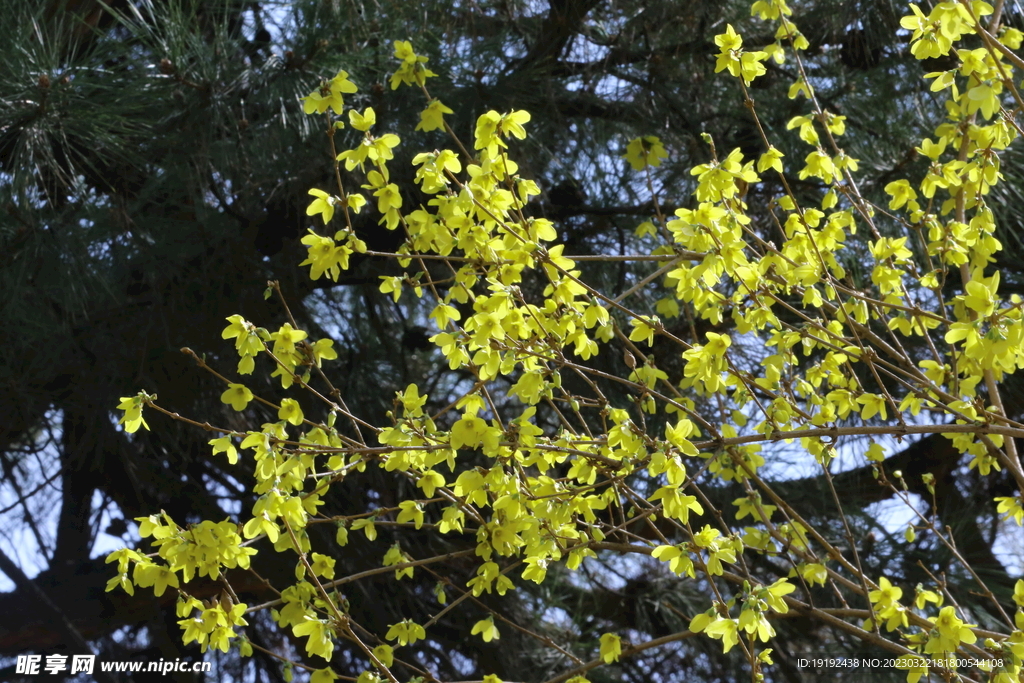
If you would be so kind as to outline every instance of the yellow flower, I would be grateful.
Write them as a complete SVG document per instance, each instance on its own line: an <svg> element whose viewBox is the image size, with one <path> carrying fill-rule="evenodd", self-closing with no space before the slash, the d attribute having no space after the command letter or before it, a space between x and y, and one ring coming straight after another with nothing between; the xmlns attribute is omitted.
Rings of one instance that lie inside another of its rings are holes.
<svg viewBox="0 0 1024 683"><path fill-rule="evenodd" d="M315 575L328 579L333 579L335 575L335 559L319 553L312 553L313 562L310 567Z"/></svg>
<svg viewBox="0 0 1024 683"><path fill-rule="evenodd" d="M929 654L939 652L955 652L961 643L972 644L978 639L971 629L972 624L966 624L956 616L953 605L942 608L939 615L929 619L936 625L925 647L925 652Z"/></svg>
<svg viewBox="0 0 1024 683"><path fill-rule="evenodd" d="M621 157L627 160L635 171L639 171L649 166L659 167L662 159L667 158L668 154L661 140L656 136L643 136L632 140L627 144L626 153Z"/></svg>
<svg viewBox="0 0 1024 683"><path fill-rule="evenodd" d="M228 389L222 393L221 398L222 403L229 404L237 411L242 411L254 397L251 391L242 384L230 383Z"/></svg>
<svg viewBox="0 0 1024 683"><path fill-rule="evenodd" d="M317 670L312 673L310 677L310 683L331 683L339 677L329 666L328 668Z"/></svg>
<svg viewBox="0 0 1024 683"><path fill-rule="evenodd" d="M884 576L879 579L879 589L869 593L869 598L871 602L877 604L881 607L886 607L898 602L901 597L903 592L901 588L892 585L888 579Z"/></svg>
<svg viewBox="0 0 1024 683"><path fill-rule="evenodd" d="M733 619L727 619L719 617L717 618L704 628L704 632L711 637L717 639L721 639L723 643L723 652L727 652L738 643L738 622Z"/></svg>
<svg viewBox="0 0 1024 683"><path fill-rule="evenodd" d="M327 192L314 188L309 190L308 194L318 197L306 208L306 214L310 216L321 214L325 225L332 219L334 212L334 208L335 198L327 193Z"/></svg>
<svg viewBox="0 0 1024 683"><path fill-rule="evenodd" d="M142 410L145 404L145 399L141 395L132 397L121 397L121 402L117 407L125 412L118 424L124 425L126 433L135 433L141 425L149 431L149 427L142 416Z"/></svg>
<svg viewBox="0 0 1024 683"><path fill-rule="evenodd" d="M222 452L226 453L229 463L233 465L237 463L238 459L238 453L236 448L233 444L230 436L226 436L216 439L210 440L209 443L213 448L213 454L215 455Z"/></svg>
<svg viewBox="0 0 1024 683"><path fill-rule="evenodd" d="M334 648L331 629L327 623L318 619L314 619L307 616L304 621L292 627L293 633L296 637L307 636L306 651L308 655L318 655L330 662Z"/></svg>
<svg viewBox="0 0 1024 683"><path fill-rule="evenodd" d="M490 641L500 639L500 634L491 617L478 622L472 627L471 635L475 635L480 634L485 643Z"/></svg>
<svg viewBox="0 0 1024 683"><path fill-rule="evenodd" d="M391 78L390 85L392 90L397 89L400 84L414 84L423 85L426 78L437 76L423 65L428 61L427 57L416 54L409 41L394 41L394 56L403 63Z"/></svg>
<svg viewBox="0 0 1024 683"><path fill-rule="evenodd" d="M367 107L362 115L353 109L349 111L349 119L353 128L364 132L369 130L376 122L376 117L375 112L372 107Z"/></svg>
<svg viewBox="0 0 1024 683"><path fill-rule="evenodd" d="M451 109L446 106L438 99L434 99L430 103L427 108L422 111L420 115L421 119L414 130L427 132L444 128L444 122L443 115L455 113Z"/></svg>
<svg viewBox="0 0 1024 683"><path fill-rule="evenodd" d="M331 108L338 116L342 113L344 105L342 94L349 94L357 92L357 87L349 80L347 71L341 70L331 81L324 83L317 90L302 98L304 113L309 114L315 113L322 114Z"/></svg>
<svg viewBox="0 0 1024 683"><path fill-rule="evenodd" d="M278 412L279 419L287 422L295 426L301 425L304 419L304 415L298 402L293 399L287 398L282 400L281 406Z"/></svg>
<svg viewBox="0 0 1024 683"><path fill-rule="evenodd" d="M474 448L482 444L490 429L484 420L474 415L466 415L453 425L451 431L450 442L451 448L458 449L465 447Z"/></svg>
<svg viewBox="0 0 1024 683"><path fill-rule="evenodd" d="M731 24L727 24L727 28L725 33L717 35L714 40L715 44L720 47L723 52L731 50L740 50L742 47L742 37L736 33Z"/></svg>
<svg viewBox="0 0 1024 683"><path fill-rule="evenodd" d="M621 640L618 635L610 633L605 633L600 638L600 655L603 661L607 664L618 660L622 651Z"/></svg>
<svg viewBox="0 0 1024 683"><path fill-rule="evenodd" d="M397 640L401 645L405 645L414 643L418 640L425 638L425 628L407 619L395 624L391 625L388 632L385 637L389 640Z"/></svg>

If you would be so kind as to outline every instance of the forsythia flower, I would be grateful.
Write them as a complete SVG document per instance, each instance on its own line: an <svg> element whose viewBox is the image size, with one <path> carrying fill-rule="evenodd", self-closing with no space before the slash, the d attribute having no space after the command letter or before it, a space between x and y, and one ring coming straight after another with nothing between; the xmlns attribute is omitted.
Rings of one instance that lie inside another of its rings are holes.
<svg viewBox="0 0 1024 683"><path fill-rule="evenodd" d="M422 111L420 115L421 119L414 130L427 132L444 128L444 124L443 115L455 113L451 109L446 106L438 99L434 99L430 103L427 108Z"/></svg>
<svg viewBox="0 0 1024 683"><path fill-rule="evenodd" d="M307 655L319 655L329 662L333 654L334 646L332 638L333 634L328 623L307 616L304 621L292 627L293 634L298 637L307 635L306 650Z"/></svg>
<svg viewBox="0 0 1024 683"><path fill-rule="evenodd" d="M766 73L766 68L761 62L768 58L768 53L762 51L748 52L742 50L742 37L737 34L730 23L727 27L726 33L715 36L715 42L721 50L716 63L716 73L727 69L732 76L741 78L747 86L757 77Z"/></svg>
<svg viewBox="0 0 1024 683"><path fill-rule="evenodd" d="M117 408L126 411L118 423L124 425L126 433L133 433L137 431L140 425L149 431L149 427L142 416L142 410L145 404L145 400L142 395L132 397L121 397L121 402Z"/></svg>
<svg viewBox="0 0 1024 683"><path fill-rule="evenodd" d="M401 67L391 76L390 85L393 91L403 84L411 85L415 84L423 86L426 78L433 77L437 75L424 66L428 58L415 53L409 41L394 41L394 56L402 61Z"/></svg>
<svg viewBox="0 0 1024 683"><path fill-rule="evenodd" d="M332 219L334 212L334 207L335 199L325 191L314 188L309 190L308 194L318 197L306 208L306 214L310 216L321 214L325 225Z"/></svg>
<svg viewBox="0 0 1024 683"><path fill-rule="evenodd" d="M353 109L349 111L349 119L353 128L360 131L367 132L376 122L376 114L372 107L367 107L362 115Z"/></svg>
<svg viewBox="0 0 1024 683"><path fill-rule="evenodd" d="M524 124L530 121L531 115L525 111L513 111L504 115L500 115L495 111L491 110L479 117L475 131L475 149L485 150L489 157L497 156L499 147L503 148L508 147L502 138L510 135L519 139L525 139L526 135Z"/></svg>
<svg viewBox="0 0 1024 683"><path fill-rule="evenodd" d="M500 634L491 617L476 623L472 628L471 635L475 635L480 634L485 643L490 641L500 639Z"/></svg>
<svg viewBox="0 0 1024 683"><path fill-rule="evenodd" d="M621 640L618 635L610 633L605 633L600 638L600 654L603 661L607 664L618 660L622 651Z"/></svg>
<svg viewBox="0 0 1024 683"><path fill-rule="evenodd" d="M287 398L282 400L278 415L279 419L286 421L295 426L301 425L304 419L303 412L298 402L293 399Z"/></svg>
<svg viewBox="0 0 1024 683"><path fill-rule="evenodd" d="M389 640L397 640L402 646L414 643L418 640L425 638L425 629L420 625L407 619L395 624L391 625L388 632L385 637Z"/></svg>
<svg viewBox="0 0 1024 683"><path fill-rule="evenodd" d="M627 144L626 153L621 157L627 160L635 171L639 171L649 166L659 167L662 159L667 158L668 154L661 140L656 136L642 136L632 140Z"/></svg>
<svg viewBox="0 0 1024 683"><path fill-rule="evenodd" d="M319 113L324 113L331 108L338 116L342 113L344 105L342 94L349 94L357 92L357 87L349 80L347 71L342 70L330 81L322 84L320 88L302 99L303 103L303 109L306 114Z"/></svg>
<svg viewBox="0 0 1024 683"><path fill-rule="evenodd" d="M221 398L222 403L231 405L236 411L240 411L244 410L248 403L255 397L250 390L242 384L230 383L227 390L222 393Z"/></svg>
<svg viewBox="0 0 1024 683"><path fill-rule="evenodd" d="M956 616L953 605L942 608L939 615L929 619L936 625L925 647L925 652L929 654L939 652L955 652L961 643L974 644L978 639L971 629L972 624L966 624Z"/></svg>

